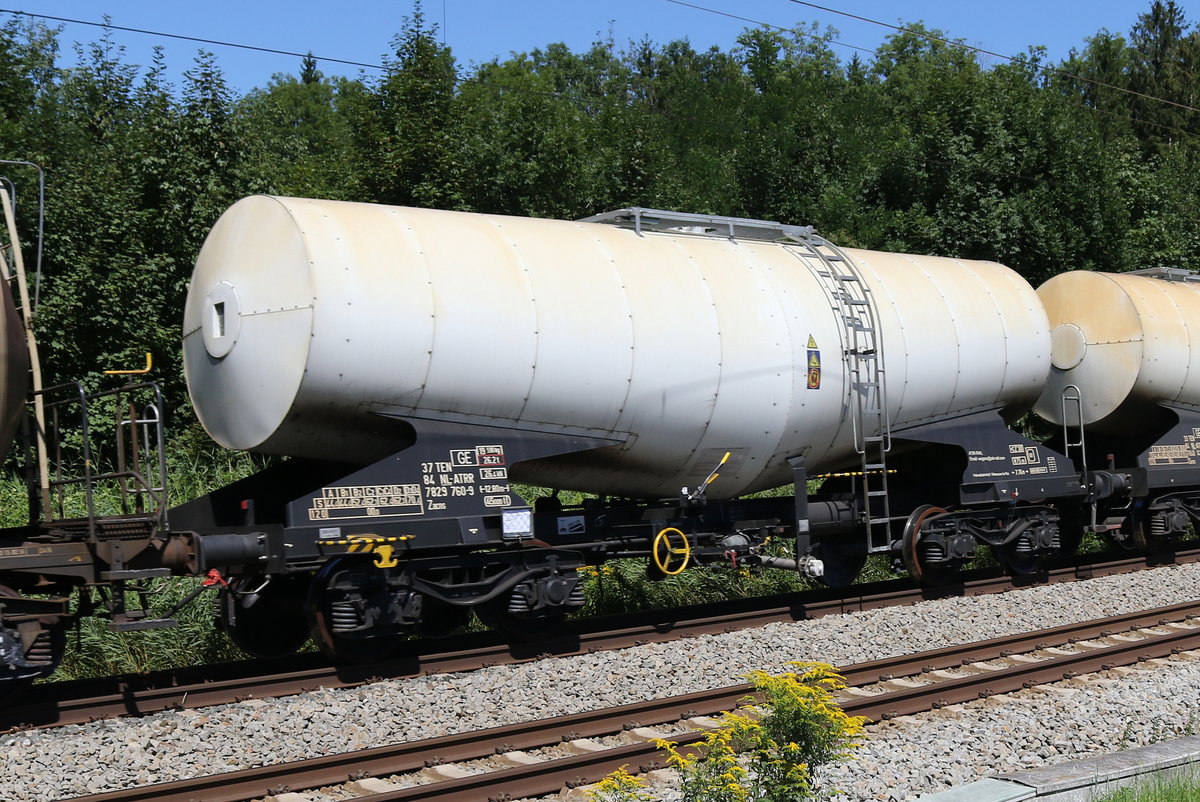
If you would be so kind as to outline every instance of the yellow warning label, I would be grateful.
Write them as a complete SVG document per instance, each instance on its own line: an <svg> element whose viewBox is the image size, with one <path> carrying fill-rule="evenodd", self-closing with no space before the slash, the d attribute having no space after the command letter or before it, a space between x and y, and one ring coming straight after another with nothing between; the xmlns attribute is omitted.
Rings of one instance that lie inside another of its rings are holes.
<svg viewBox="0 0 1200 802"><path fill-rule="evenodd" d="M808 389L820 389L821 373L820 368L813 368L808 371Z"/></svg>
<svg viewBox="0 0 1200 802"><path fill-rule="evenodd" d="M819 348L813 336L810 334L808 339L807 348L810 349L814 349Z"/></svg>
<svg viewBox="0 0 1200 802"><path fill-rule="evenodd" d="M815 352L809 352L808 365L809 368L820 368L820 361L819 354Z"/></svg>

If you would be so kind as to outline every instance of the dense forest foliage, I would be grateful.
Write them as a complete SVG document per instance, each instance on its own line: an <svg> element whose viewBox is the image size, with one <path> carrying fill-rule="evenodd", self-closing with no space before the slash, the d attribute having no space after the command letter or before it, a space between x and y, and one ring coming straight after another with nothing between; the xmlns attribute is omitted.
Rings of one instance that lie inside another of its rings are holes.
<svg viewBox="0 0 1200 802"><path fill-rule="evenodd" d="M91 377L104 368L136 366L150 350L174 410L187 406L179 362L179 325L190 267L208 229L224 208L243 195L260 192L572 219L620 206L637 205L811 224L840 245L1000 260L1035 282L1066 269L1124 270L1162 265L1200 267L1200 80L1200 34L1173 1L1155 1L1125 35L1100 30L1062 63L1052 64L1034 47L1014 61L988 59L917 24L892 36L868 59L840 60L817 26L745 30L732 51L694 49L688 42L598 42L582 53L560 44L462 69L417 7L398 33L381 75L327 79L312 58L241 98L228 91L216 56L201 51L180 86L167 85L162 50L150 65L132 65L107 37L80 48L78 66L60 67L61 32L12 16L0 26L0 157L35 161L47 170L49 202L39 329L52 379ZM21 207L26 234L34 231L32 193L25 193Z"/></svg>

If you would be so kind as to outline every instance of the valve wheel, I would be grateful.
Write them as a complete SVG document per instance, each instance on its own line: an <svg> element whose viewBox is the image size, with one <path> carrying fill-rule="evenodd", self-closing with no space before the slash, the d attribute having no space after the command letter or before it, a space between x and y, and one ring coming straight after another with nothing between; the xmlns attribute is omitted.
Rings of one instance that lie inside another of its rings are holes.
<svg viewBox="0 0 1200 802"><path fill-rule="evenodd" d="M668 527L659 531L655 537L652 546L652 555L655 565L662 574L669 576L678 575L685 570L691 559L692 547L687 537L680 529L673 527Z"/></svg>

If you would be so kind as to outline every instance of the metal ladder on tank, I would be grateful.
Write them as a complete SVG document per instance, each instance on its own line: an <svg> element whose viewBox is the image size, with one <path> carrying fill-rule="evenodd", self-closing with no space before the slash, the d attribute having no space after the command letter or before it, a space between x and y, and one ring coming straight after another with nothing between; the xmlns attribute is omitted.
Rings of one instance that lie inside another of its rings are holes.
<svg viewBox="0 0 1200 802"><path fill-rule="evenodd" d="M891 541L886 455L891 446L890 422L887 417L886 386L881 333L878 327L873 296L854 263L844 252L817 234L811 226L793 226L772 221L631 207L583 218L580 222L603 223L631 229L640 234L646 231L659 231L673 234L767 241L784 244L817 278L844 327L843 344L851 395L850 409L855 449L862 463L855 484L862 497L862 519L867 529L870 552L889 552Z"/></svg>
<svg viewBox="0 0 1200 802"><path fill-rule="evenodd" d="M844 355L850 392L850 414L855 452L859 455L861 468L856 484L862 499L862 519L866 529L869 552L886 552L890 550L892 538L888 480L887 453L891 447L891 433L887 410L886 375L880 331L872 292L854 262L837 246L814 234L792 237L793 253L809 267L826 289L831 305L844 327Z"/></svg>

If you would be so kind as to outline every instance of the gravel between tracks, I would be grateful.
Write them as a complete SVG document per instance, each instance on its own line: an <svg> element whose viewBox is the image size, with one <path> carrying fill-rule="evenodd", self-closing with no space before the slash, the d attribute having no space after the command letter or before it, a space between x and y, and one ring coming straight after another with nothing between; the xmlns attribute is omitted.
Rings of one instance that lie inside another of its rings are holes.
<svg viewBox="0 0 1200 802"><path fill-rule="evenodd" d="M527 720L737 683L749 669L784 670L790 660L818 660L846 664L1171 604L1195 598L1200 563L974 598L941 600L737 632L514 666L499 666L466 673L413 678L346 690L324 690L290 697L0 736L0 798L11 801L61 799L141 784L167 781ZM1200 722L1200 664L1184 662L1060 692L1031 691L872 727L870 739L853 764L828 770L828 781L849 800L905 800L998 771L1033 767L1189 732Z"/></svg>

